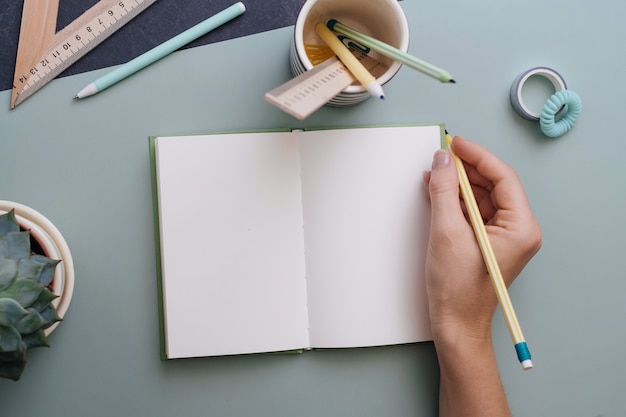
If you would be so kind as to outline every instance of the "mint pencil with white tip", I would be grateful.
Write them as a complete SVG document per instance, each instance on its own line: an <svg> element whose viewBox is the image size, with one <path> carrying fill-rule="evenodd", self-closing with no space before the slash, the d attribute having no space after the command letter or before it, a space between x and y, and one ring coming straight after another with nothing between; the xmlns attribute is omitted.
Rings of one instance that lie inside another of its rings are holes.
<svg viewBox="0 0 626 417"><path fill-rule="evenodd" d="M170 54L187 44L239 16L245 12L246 8L242 2L238 2L177 35L165 42L155 47L124 64L119 66L86 86L76 94L75 99L80 99L94 95L106 89Z"/></svg>

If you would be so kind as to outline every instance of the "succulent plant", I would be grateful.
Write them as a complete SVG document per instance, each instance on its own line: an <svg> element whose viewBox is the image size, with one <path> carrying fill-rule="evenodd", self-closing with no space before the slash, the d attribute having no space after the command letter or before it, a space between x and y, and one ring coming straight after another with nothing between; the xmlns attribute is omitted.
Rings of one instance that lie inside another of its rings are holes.
<svg viewBox="0 0 626 417"><path fill-rule="evenodd" d="M0 377L8 378L16 381L20 379L26 363L26 351L31 347L49 346L44 330L60 320L52 303L56 296L50 289L56 266L60 261L51 259L41 254L36 254L31 251L31 237L29 231L21 231L13 210L0 216Z"/></svg>

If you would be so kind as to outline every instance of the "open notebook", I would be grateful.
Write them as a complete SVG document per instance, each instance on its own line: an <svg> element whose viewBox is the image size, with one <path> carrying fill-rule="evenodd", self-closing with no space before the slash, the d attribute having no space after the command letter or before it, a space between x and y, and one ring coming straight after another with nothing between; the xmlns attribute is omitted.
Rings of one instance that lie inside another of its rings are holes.
<svg viewBox="0 0 626 417"><path fill-rule="evenodd" d="M402 344L431 339L423 273L429 226L430 209L422 179L423 171L430 169L433 153L442 146L443 127L439 125L348 128L325 130L233 133L150 138L160 287L162 302L163 358L176 358L270 352L317 348L339 348Z"/></svg>

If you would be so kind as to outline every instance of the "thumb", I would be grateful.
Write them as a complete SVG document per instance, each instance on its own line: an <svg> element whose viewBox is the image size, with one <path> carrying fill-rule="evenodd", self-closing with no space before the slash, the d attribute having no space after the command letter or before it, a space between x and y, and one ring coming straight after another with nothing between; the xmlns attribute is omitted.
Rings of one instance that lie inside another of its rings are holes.
<svg viewBox="0 0 626 417"><path fill-rule="evenodd" d="M444 150L438 150L433 157L432 170L430 174L429 189L433 220L435 216L455 215L461 212L459 200L459 182L457 170L450 153Z"/></svg>

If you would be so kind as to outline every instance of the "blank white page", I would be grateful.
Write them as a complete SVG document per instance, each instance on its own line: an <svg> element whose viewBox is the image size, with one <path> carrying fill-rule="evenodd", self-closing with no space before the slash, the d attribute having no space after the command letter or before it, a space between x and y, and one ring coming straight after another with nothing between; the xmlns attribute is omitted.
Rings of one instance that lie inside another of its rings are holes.
<svg viewBox="0 0 626 417"><path fill-rule="evenodd" d="M306 132L300 136L308 296L311 344L315 347L349 347L384 345L422 341L431 339L424 279L424 263L429 233L430 209L422 179L423 172L430 169L434 152L441 147L441 131L439 126L414 126L410 127L372 128Z"/></svg>
<svg viewBox="0 0 626 417"><path fill-rule="evenodd" d="M163 137L156 139L156 156L165 322L167 358L237 354L297 349L308 346L304 252L303 242L300 171L297 138L290 132L277 133L212 135L181 137Z"/></svg>

